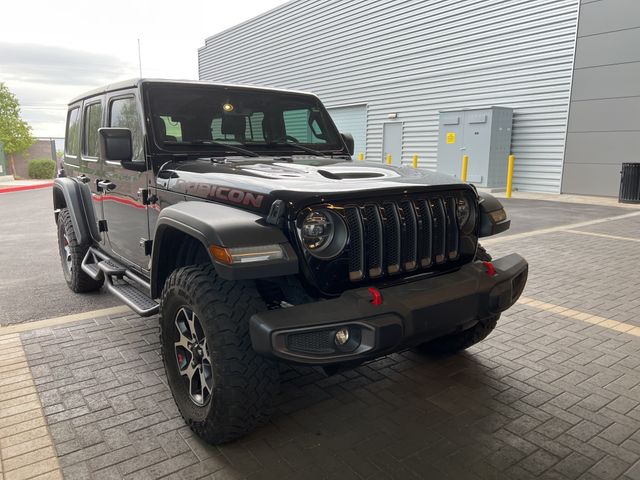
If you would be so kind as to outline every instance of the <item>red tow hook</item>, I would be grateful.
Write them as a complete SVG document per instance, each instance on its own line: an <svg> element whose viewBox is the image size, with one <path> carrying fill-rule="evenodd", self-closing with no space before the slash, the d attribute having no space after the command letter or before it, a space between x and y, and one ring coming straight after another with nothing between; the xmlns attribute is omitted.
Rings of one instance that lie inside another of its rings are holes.
<svg viewBox="0 0 640 480"><path fill-rule="evenodd" d="M492 277L496 275L496 270L492 262L486 261L481 262L483 263L486 268L486 272L488 276Z"/></svg>
<svg viewBox="0 0 640 480"><path fill-rule="evenodd" d="M373 287L369 287L368 290L369 292L372 296L371 304L377 306L381 305L382 303L382 297L381 293L377 288Z"/></svg>

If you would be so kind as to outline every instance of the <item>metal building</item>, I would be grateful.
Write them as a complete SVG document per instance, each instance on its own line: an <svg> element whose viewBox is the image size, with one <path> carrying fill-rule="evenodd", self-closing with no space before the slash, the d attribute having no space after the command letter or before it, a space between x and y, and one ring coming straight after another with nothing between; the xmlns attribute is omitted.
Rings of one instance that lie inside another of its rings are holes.
<svg viewBox="0 0 640 480"><path fill-rule="evenodd" d="M597 195L617 195L619 191L621 162L640 162L640 0L583 0L580 9L579 26L568 129L562 189L566 193L583 193Z"/></svg>
<svg viewBox="0 0 640 480"><path fill-rule="evenodd" d="M199 74L201 79L230 83L252 84L312 91L321 97L341 131L352 133L356 140L356 152L363 152L368 160L382 160L386 152L395 152L394 163L410 164L414 154L419 155L419 167L437 169L438 124L440 111L496 107L511 107L514 111L511 150L517 157L513 186L522 190L561 192L565 145L578 22L579 0L325 0L293 0L264 14L209 38L199 50ZM626 0L599 0L603 3Z"/></svg>

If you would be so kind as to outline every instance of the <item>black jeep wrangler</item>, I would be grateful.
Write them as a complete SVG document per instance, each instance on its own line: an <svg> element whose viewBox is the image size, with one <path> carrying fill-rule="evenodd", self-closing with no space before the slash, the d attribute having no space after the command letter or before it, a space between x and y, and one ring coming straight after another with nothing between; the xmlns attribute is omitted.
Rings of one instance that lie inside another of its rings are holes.
<svg viewBox="0 0 640 480"><path fill-rule="evenodd" d="M529 265L517 254L492 261L477 239L507 230L510 223L500 202L488 195L478 194L472 185L429 171L352 160L353 138L339 132L317 96L305 93L194 82L135 80L97 89L71 101L68 112L64 163L54 183L53 197L62 267L67 283L74 292L92 292L104 285L140 316L159 315L162 352L168 381L183 417L198 435L214 444L236 439L266 420L278 390L279 362L321 366L328 370L354 365L401 349L413 348L427 352L455 352L483 340L494 328L501 312L513 305L525 286Z"/></svg>

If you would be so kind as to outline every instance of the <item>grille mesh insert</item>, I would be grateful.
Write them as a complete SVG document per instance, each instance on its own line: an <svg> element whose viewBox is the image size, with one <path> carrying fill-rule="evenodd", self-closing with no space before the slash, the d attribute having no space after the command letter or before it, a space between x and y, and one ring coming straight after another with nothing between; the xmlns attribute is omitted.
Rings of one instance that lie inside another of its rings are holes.
<svg viewBox="0 0 640 480"><path fill-rule="evenodd" d="M369 276L374 278L383 274L383 231L380 213L376 205L367 204L364 208L365 242L365 249L367 253L366 259L368 267Z"/></svg>
<svg viewBox="0 0 640 480"><path fill-rule="evenodd" d="M407 272L458 259L460 235L456 218L456 199L450 195L426 198L406 199L396 202L367 203L360 205L348 205L344 207L343 213L349 232L349 251L348 255L349 277L352 282L370 278L375 278Z"/></svg>
<svg viewBox="0 0 640 480"><path fill-rule="evenodd" d="M349 272L350 280L355 281L362 279L364 275L364 257L363 228L362 221L358 207L347 207L345 210L345 218L349 231L350 239Z"/></svg>
<svg viewBox="0 0 640 480"><path fill-rule="evenodd" d="M332 353L336 351L333 342L333 336L331 331L323 330L321 331L290 334L287 337L287 348L292 351L312 353Z"/></svg>

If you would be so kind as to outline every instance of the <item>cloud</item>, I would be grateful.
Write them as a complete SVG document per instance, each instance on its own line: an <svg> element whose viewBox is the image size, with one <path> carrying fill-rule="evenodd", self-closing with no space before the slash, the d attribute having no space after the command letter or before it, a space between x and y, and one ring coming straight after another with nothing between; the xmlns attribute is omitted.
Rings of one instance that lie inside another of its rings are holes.
<svg viewBox="0 0 640 480"><path fill-rule="evenodd" d="M0 42L0 70L4 79L22 82L68 85L99 85L111 82L116 78L135 75L136 71L135 67L115 56L101 53L94 53L67 48L36 44L18 44L6 42Z"/></svg>
<svg viewBox="0 0 640 480"><path fill-rule="evenodd" d="M34 108L30 108L22 108L21 117L31 126L36 137L63 137L66 117L66 109L54 108L56 109Z"/></svg>
<svg viewBox="0 0 640 480"><path fill-rule="evenodd" d="M22 107L22 116L33 128L35 136L63 136L67 102L85 91L116 81L136 76L137 70L135 66L113 55L89 52L70 48L36 44L0 42L0 81L5 82L19 99Z"/></svg>

